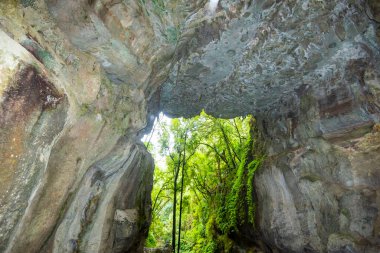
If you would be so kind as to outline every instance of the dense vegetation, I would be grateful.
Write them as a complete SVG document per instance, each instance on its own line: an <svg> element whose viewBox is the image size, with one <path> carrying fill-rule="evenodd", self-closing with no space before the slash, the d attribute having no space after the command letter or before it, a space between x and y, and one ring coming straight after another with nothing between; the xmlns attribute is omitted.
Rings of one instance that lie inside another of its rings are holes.
<svg viewBox="0 0 380 253"><path fill-rule="evenodd" d="M148 148L159 157L166 160L164 164L156 166L152 196L153 219L148 238L146 243L147 247L160 247L169 246L176 252L221 252L228 252L234 244L233 238L239 235L245 227L254 228L255 206L253 187L253 176L263 158L254 149L254 117L237 118L229 120L217 119L202 113L201 115L191 119L174 119L169 122L158 121L154 130L159 136L157 142L147 142Z"/></svg>

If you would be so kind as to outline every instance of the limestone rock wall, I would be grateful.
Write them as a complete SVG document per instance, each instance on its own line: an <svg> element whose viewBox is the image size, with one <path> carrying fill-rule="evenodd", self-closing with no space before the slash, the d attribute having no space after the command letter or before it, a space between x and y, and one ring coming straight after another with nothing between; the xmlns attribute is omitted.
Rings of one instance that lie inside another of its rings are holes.
<svg viewBox="0 0 380 253"><path fill-rule="evenodd" d="M379 100L380 83L379 8L377 1L309 1L250 1L245 4L222 0L214 18L200 26L190 46L195 45L193 50L177 64L161 91L161 105L164 112L176 116L192 116L204 108L206 112L221 117L230 117L252 113L257 119L261 146L267 154L266 162L254 178L258 206L256 220L258 236L252 240L261 240L274 252L380 252L379 219L380 215L379 190L380 161L379 138L380 105Z"/></svg>
<svg viewBox="0 0 380 253"><path fill-rule="evenodd" d="M266 243L282 252L379 252L379 229L379 172L380 136L377 111L367 111L368 104L356 101L352 95L353 104L347 105L341 97L331 101L329 109L332 113L328 115L323 114L324 106L308 91L292 105L288 105L283 113L269 112L259 115L260 128L267 151L267 158L265 164L256 174L255 183L258 205L257 226ZM375 101L370 102L374 106L380 102L377 94ZM374 95L377 88L367 87Z"/></svg>
<svg viewBox="0 0 380 253"><path fill-rule="evenodd" d="M138 139L141 132L151 121L154 114L161 110L172 116L192 116L204 109L215 116L230 117L252 113L257 117L260 140L268 159L255 178L255 186L258 203L256 230L266 249L281 252L379 252L379 175L380 52L379 5L376 0L308 1L289 0L281 1L265 0L239 1L221 0L214 13L210 13L206 1L166 1L166 9L160 8L157 1L75 0L2 0L0 7L0 252L140 252L150 221L150 197L153 161Z"/></svg>
<svg viewBox="0 0 380 253"><path fill-rule="evenodd" d="M0 1L0 198L0 252L137 252L142 250L142 245L150 223L150 193L152 185L153 159L138 140L137 133L146 126L147 99L149 91L143 81L131 79L134 83L117 83L111 78L114 73L103 66L102 56L92 51L90 45L80 44L85 48L89 49L91 53L71 41L73 35L62 28L70 25L70 21L77 24L77 18L65 8L66 14L71 14L69 21L58 20L53 14L57 9L52 2L38 1ZM127 58L122 64L133 65L139 58ZM154 65L144 62L135 67L144 70ZM65 1L65 7L73 6L78 10L76 1Z"/></svg>

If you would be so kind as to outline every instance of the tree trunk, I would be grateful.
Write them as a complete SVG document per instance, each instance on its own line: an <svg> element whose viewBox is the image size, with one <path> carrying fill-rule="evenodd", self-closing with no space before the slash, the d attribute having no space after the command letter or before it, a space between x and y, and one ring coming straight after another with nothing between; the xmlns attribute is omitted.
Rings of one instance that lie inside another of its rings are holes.
<svg viewBox="0 0 380 253"><path fill-rule="evenodd" d="M180 242L181 236L181 228L182 210L183 193L184 187L184 174L186 159L186 148L187 132L185 136L184 148L184 152L182 164L181 180L181 184L180 201L179 217L178 234L178 240L177 253L181 252L180 251L180 247L181 241Z"/></svg>
<svg viewBox="0 0 380 253"><path fill-rule="evenodd" d="M181 155L180 153L176 170L175 171L174 181L173 198L173 216L172 235L172 252L175 252L176 242L176 214L177 192L177 182L180 168L181 162Z"/></svg>

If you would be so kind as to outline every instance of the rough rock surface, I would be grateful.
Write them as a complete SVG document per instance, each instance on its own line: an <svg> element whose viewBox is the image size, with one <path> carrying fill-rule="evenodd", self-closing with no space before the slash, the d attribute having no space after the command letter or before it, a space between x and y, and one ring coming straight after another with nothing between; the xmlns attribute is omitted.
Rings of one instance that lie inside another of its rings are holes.
<svg viewBox="0 0 380 253"><path fill-rule="evenodd" d="M128 85L118 85L107 78L108 73L104 71L95 57L76 48L59 27L48 7L45 1L0 1L0 8L0 146L0 252L134 252L142 249L150 221L150 193L152 185L153 160L135 135L146 125L146 89L141 81L132 87Z"/></svg>
<svg viewBox="0 0 380 253"><path fill-rule="evenodd" d="M257 223L263 241L272 249L281 252L380 252L380 141L379 137L380 103L380 48L378 15L379 11L378 1L252 1L251 6L241 9L222 0L218 11L224 14L200 27L190 45L197 45L178 64L161 90L161 104L163 111L173 116L191 116L198 113L202 108L215 116L228 117L251 113L258 119L261 143L267 154L267 160L256 176L255 183L258 204Z"/></svg>
<svg viewBox="0 0 380 253"><path fill-rule="evenodd" d="M255 185L258 203L257 225L266 248L276 252L380 252L380 50L379 5L377 0L283 0L247 0L243 1L221 0L215 13L208 12L207 1L166 1L166 9L160 8L156 1L76 0L1 0L0 8L0 252L141 252L150 219L150 195L152 180L153 160L138 140L141 131L159 109L173 116L192 116L203 110L216 116L229 117L251 113L257 117L260 142L267 155L266 163L257 174Z"/></svg>

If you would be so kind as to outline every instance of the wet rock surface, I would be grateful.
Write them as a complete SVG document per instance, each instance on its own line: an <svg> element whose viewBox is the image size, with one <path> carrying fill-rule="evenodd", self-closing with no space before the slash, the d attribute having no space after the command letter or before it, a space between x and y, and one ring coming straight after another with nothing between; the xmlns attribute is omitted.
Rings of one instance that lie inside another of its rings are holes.
<svg viewBox="0 0 380 253"><path fill-rule="evenodd" d="M172 116L192 116L204 109L218 118L252 114L257 118L260 146L267 155L266 163L257 173L255 184L257 202L257 228L246 228L266 252L379 252L380 242L380 126L380 47L379 8L378 1L319 1L315 0L299 1L237 1L221 0L214 14L208 11L207 1L167 1L165 11L147 1L79 1L47 0L23 1L3 0L0 4L0 252L141 252L150 221L150 198L153 164L152 158L137 139L159 109Z"/></svg>

